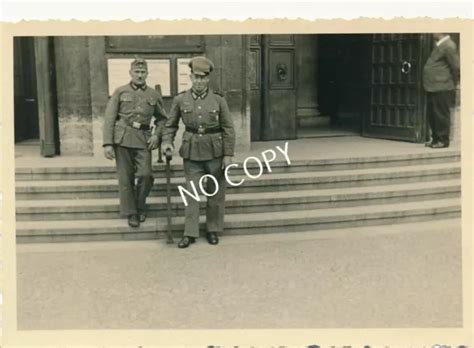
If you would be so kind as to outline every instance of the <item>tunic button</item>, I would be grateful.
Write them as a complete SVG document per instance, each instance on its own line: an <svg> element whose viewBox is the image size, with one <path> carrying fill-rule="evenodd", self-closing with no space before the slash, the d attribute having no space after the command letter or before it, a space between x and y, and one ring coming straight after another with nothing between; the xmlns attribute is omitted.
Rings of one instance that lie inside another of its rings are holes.
<svg viewBox="0 0 474 348"><path fill-rule="evenodd" d="M197 116L200 118L202 118L202 115Z"/></svg>
<svg viewBox="0 0 474 348"><path fill-rule="evenodd" d="M201 106L198 106L198 109L201 109Z"/></svg>

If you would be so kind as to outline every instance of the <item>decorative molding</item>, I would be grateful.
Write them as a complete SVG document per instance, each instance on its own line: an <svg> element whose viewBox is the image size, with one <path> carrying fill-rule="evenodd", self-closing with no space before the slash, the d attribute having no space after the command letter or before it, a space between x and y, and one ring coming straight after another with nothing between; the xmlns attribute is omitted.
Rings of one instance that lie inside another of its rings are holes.
<svg viewBox="0 0 474 348"><path fill-rule="evenodd" d="M254 46L259 47L261 46L261 35L249 35L249 45L250 47Z"/></svg>
<svg viewBox="0 0 474 348"><path fill-rule="evenodd" d="M279 35L272 34L270 35L269 36L269 41L270 45L275 46L295 46L295 35L293 34L283 35L277 34Z"/></svg>
<svg viewBox="0 0 474 348"><path fill-rule="evenodd" d="M249 60L252 64L253 68L250 73L249 75L250 79L250 89L255 90L257 90L261 88L261 51L258 47L258 49L250 49L249 54Z"/></svg>
<svg viewBox="0 0 474 348"><path fill-rule="evenodd" d="M106 52L109 53L171 53L199 53L205 51L205 41L203 35L196 35L194 36L181 36L182 40L179 40L180 36L172 37L174 36L106 36ZM185 40L193 37L194 41L186 42Z"/></svg>

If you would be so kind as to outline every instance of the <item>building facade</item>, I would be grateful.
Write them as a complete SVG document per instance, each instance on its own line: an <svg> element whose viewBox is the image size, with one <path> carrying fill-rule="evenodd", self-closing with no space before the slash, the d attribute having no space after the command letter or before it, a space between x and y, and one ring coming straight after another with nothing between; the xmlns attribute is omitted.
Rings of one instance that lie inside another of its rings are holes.
<svg viewBox="0 0 474 348"><path fill-rule="evenodd" d="M250 149L251 142L301 138L340 133L422 143L429 136L425 113L425 100L421 76L423 65L430 53L433 42L429 34L284 34L278 35L210 35L162 36L16 37L14 42L15 102L15 142L38 139L38 149L44 157L59 155L102 156L102 119L108 99L114 88L128 82L129 61L138 55L149 60L149 86L161 90L166 108L170 108L173 96L190 85L187 61L195 55L205 55L216 64L211 79L211 88L225 94L233 117L237 135L236 152Z"/></svg>

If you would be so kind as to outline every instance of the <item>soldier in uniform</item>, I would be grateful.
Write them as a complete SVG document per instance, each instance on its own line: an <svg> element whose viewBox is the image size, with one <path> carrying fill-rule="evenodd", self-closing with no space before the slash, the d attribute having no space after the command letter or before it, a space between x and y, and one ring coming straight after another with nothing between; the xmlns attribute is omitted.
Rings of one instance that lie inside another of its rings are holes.
<svg viewBox="0 0 474 348"><path fill-rule="evenodd" d="M146 85L146 79L148 74L147 63L144 59L136 58L131 64L130 72L131 81L127 84L116 89L108 102L105 113L103 131L103 145L105 157L110 160L115 159L118 174L120 201L120 212L122 216L128 218L128 224L132 227L139 227L140 223L146 221L146 199L153 185L151 150L158 147L159 140L158 135L167 118L161 95L155 90ZM153 115L155 127L150 127ZM135 186L135 175L138 179Z"/></svg>
<svg viewBox="0 0 474 348"><path fill-rule="evenodd" d="M186 182L190 191L192 181L197 188L200 179L203 175L210 174L218 181L219 189L215 195L207 198L206 217L207 232L206 236L208 243L214 245L218 244L218 233L223 232L226 182L224 175L224 170L226 166L232 163L232 157L234 153L235 135L232 118L226 101L223 96L209 89L209 75L213 69L213 63L205 57L195 57L190 61L192 88L179 94L174 98L169 117L164 129L162 147L164 152L168 149L173 150L173 142L181 119L186 127L179 152L183 162ZM184 235L178 246L182 248L188 247L199 235L199 202L190 197L186 205ZM213 180L207 180L207 193L215 192L215 185Z"/></svg>

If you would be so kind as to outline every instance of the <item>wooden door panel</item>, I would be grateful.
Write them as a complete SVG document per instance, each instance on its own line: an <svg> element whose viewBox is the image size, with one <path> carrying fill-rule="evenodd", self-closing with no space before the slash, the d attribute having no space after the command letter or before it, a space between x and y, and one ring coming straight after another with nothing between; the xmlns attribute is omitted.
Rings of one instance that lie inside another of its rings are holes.
<svg viewBox="0 0 474 348"><path fill-rule="evenodd" d="M422 64L423 34L373 34L370 46L370 70L370 95L368 113L364 123L363 135L416 142L422 141L423 111Z"/></svg>
<svg viewBox="0 0 474 348"><path fill-rule="evenodd" d="M262 140L271 140L296 139L296 88L295 43L294 35L266 35L262 37L263 47L263 97L264 103L263 107Z"/></svg>

